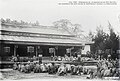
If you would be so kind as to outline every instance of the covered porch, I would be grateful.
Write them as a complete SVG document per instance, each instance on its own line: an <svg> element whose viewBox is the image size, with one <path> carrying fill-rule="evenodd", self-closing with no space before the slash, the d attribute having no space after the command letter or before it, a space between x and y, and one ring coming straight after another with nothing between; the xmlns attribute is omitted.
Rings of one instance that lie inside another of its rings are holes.
<svg viewBox="0 0 120 81"><path fill-rule="evenodd" d="M4 57L10 57L19 55L21 57L31 57L36 56L36 57L40 54L42 54L44 58L45 57L58 56L62 56L62 58L65 54L69 56L75 56L76 52L77 54L81 54L81 51L83 47L83 45L74 44L66 43L42 43L30 42L10 41L1 41L1 56Z"/></svg>

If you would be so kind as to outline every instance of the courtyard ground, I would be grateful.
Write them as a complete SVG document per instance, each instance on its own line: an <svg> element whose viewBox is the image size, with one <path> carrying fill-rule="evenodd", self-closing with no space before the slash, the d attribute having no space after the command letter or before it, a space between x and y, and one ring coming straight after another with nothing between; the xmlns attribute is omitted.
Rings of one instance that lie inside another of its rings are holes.
<svg viewBox="0 0 120 81"><path fill-rule="evenodd" d="M110 79L111 80L107 79L86 79L87 75L80 75L82 76L78 75L72 75L68 74L64 76L59 76L55 74L55 75L50 74L46 73L32 73L34 72L28 73L22 73L18 71L10 69L1 69L2 76L3 76L1 80L8 81L14 80L27 81L31 81L35 80L42 81L68 81L66 80L71 81L75 81L73 80L78 81L118 81L116 80L112 80Z"/></svg>

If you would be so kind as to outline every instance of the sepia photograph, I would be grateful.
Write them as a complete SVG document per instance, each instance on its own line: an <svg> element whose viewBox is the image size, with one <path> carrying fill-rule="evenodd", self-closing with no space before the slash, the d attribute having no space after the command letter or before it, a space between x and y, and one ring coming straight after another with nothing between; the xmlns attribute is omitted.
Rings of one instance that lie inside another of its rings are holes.
<svg viewBox="0 0 120 81"><path fill-rule="evenodd" d="M119 81L120 79L120 0L0 0L0 80L3 81L14 81L12 80L19 81Z"/></svg>

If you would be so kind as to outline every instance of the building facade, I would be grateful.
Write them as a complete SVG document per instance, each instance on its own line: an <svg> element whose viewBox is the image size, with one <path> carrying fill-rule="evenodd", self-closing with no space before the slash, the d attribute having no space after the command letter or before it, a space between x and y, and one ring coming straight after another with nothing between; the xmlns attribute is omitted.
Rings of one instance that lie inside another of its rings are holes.
<svg viewBox="0 0 120 81"><path fill-rule="evenodd" d="M0 55L3 57L11 56L15 55L14 56L18 55L22 57L26 56L30 57L35 56L39 56L37 55L42 54L44 56L52 56L50 55L57 56L64 56L66 54L70 55L74 55L76 53L81 54L81 52L82 48L86 45L81 42L83 41L77 40L76 36L63 29L59 29L52 26L43 26L35 24L29 24L21 21L21 22L14 21L1 19L0 26L1 26L0 33Z"/></svg>

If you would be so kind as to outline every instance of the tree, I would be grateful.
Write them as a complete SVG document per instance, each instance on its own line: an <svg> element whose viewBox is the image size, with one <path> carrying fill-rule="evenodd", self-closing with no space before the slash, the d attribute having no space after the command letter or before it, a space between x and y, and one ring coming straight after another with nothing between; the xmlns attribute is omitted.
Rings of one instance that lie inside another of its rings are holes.
<svg viewBox="0 0 120 81"><path fill-rule="evenodd" d="M82 35L80 34L84 31L81 30L81 25L79 24L73 24L69 21L71 20L63 19L61 19L61 20L53 22L53 24L55 28L67 30L68 32L77 36Z"/></svg>
<svg viewBox="0 0 120 81"><path fill-rule="evenodd" d="M67 25L72 23L68 20L66 19L61 19L61 20L53 22L54 27L61 29L63 28L65 29L69 28L66 26L69 26Z"/></svg>
<svg viewBox="0 0 120 81"><path fill-rule="evenodd" d="M97 26L96 32L97 30L97 33L93 39L94 43L95 41L94 45L95 49L94 52L98 51L99 50L103 50L103 52L105 47L104 44L104 39L106 38L106 34L101 27L102 26L98 27Z"/></svg>
<svg viewBox="0 0 120 81"><path fill-rule="evenodd" d="M94 43L91 47L91 49L93 53L97 53L98 55L98 50L100 53L100 50L102 54L103 52L103 56L106 57L107 57L108 53L105 52L107 51L111 51L109 52L111 55L113 60L114 59L117 57L118 59L118 55L116 55L116 52L119 48L119 35L118 37L116 33L115 33L113 28L111 24L108 22L109 32L109 33L104 32L102 28L100 27L102 26L98 27L97 26L96 33L97 31L96 35L92 35L93 38L91 39L95 42Z"/></svg>
<svg viewBox="0 0 120 81"><path fill-rule="evenodd" d="M81 29L81 25L79 24L73 24L74 28L73 29L73 33L79 37L82 33L84 31Z"/></svg>
<svg viewBox="0 0 120 81"><path fill-rule="evenodd" d="M104 48L109 49L111 50L111 54L113 57L117 55L114 55L118 52L116 52L119 48L119 38L114 31L114 30L111 24L109 23L111 22L108 22L109 32L109 34L107 34L106 45L106 47Z"/></svg>

